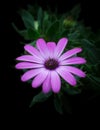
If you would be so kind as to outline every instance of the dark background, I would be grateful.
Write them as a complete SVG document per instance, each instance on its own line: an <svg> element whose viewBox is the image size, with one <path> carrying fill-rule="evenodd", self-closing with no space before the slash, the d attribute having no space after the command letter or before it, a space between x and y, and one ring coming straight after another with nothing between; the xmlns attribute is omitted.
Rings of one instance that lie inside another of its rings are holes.
<svg viewBox="0 0 100 130"><path fill-rule="evenodd" d="M34 5L36 3L41 6L45 11L49 5L52 11L54 11L56 6L57 10L58 8L58 13L63 13L73 8L73 6L80 2L81 5L81 10L80 19L83 19L86 26L91 26L92 29L95 33L99 28L100 30L100 22L99 18L100 18L99 12L100 12L99 2L95 0L96 1L82 0L84 1L76 0L64 0L59 1L53 0L16 0L10 1L4 0L0 3L1 15L1 45L2 45L1 50L2 53L1 60L3 56L3 58L2 62L4 67L3 72L4 83L3 84L4 92L2 97L5 101L4 102L4 110L5 118L7 118L7 120L12 119L13 121L17 119L17 124L20 120L21 124L23 120L28 121L32 118L31 122L37 122L42 120L46 121L50 122L49 121L51 117L55 124L55 122L62 122L60 123L64 124L64 120L67 124L70 122L74 123L73 122L77 121L77 123L81 123L82 125L87 124L91 121L93 122L99 120L97 120L100 115L99 110L99 97L95 97L91 100L87 100L87 99L91 93L92 92L85 92L81 95L76 96L71 98L73 114L72 115L68 114L64 114L63 116L60 115L55 111L52 98L45 102L37 105L30 109L28 107L29 104L32 99L33 96L38 93L39 90L32 89L30 84L26 83L22 83L20 80L20 76L23 72L16 70L15 71L14 65L16 64L15 59L17 57L22 53L23 49L23 45L22 45L18 43L22 40L21 38L15 31L12 27L11 24L13 22L18 22L18 26L22 26L19 15L17 13L18 9L27 7L27 4L32 4Z"/></svg>

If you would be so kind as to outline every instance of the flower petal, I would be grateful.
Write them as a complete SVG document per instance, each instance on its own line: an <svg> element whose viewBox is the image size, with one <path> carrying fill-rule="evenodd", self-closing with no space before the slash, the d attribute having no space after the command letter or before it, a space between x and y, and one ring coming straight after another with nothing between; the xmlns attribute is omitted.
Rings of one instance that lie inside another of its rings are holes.
<svg viewBox="0 0 100 130"><path fill-rule="evenodd" d="M35 88L39 87L44 81L48 75L48 71L46 70L43 71L34 78L32 82L32 87Z"/></svg>
<svg viewBox="0 0 100 130"><path fill-rule="evenodd" d="M36 45L40 52L43 57L46 58L49 56L49 52L45 41L43 41L45 40L41 38L36 41Z"/></svg>
<svg viewBox="0 0 100 130"><path fill-rule="evenodd" d="M15 68L18 69L25 69L38 68L45 67L41 64L37 64L26 62L21 62L17 64L16 64Z"/></svg>
<svg viewBox="0 0 100 130"><path fill-rule="evenodd" d="M55 71L57 71L59 75L71 85L74 86L76 85L76 80L72 74L67 71L66 70L64 67L60 67Z"/></svg>
<svg viewBox="0 0 100 130"><path fill-rule="evenodd" d="M57 44L57 46L55 50L55 56L59 57L63 51L65 47L68 42L68 39L67 38L63 38L59 40Z"/></svg>
<svg viewBox="0 0 100 130"><path fill-rule="evenodd" d="M41 68L38 68L40 69L33 69L26 72L22 75L21 80L24 81L30 80L32 78L43 71L45 69Z"/></svg>
<svg viewBox="0 0 100 130"><path fill-rule="evenodd" d="M15 59L21 61L26 61L39 63L43 63L44 62L40 59L39 59L36 57L29 55L23 55Z"/></svg>
<svg viewBox="0 0 100 130"><path fill-rule="evenodd" d="M71 73L76 75L80 77L85 77L86 75L83 71L75 67L69 66L63 66L63 67L67 72L71 72Z"/></svg>
<svg viewBox="0 0 100 130"><path fill-rule="evenodd" d="M53 71L51 73L51 84L52 90L54 93L58 93L60 91L61 85L61 81L59 75L58 76L57 72Z"/></svg>
<svg viewBox="0 0 100 130"><path fill-rule="evenodd" d="M61 61L60 64L61 65L67 65L78 64L82 64L86 63L86 60L84 58L78 57L72 57L74 58L70 58L66 60Z"/></svg>
<svg viewBox="0 0 100 130"><path fill-rule="evenodd" d="M28 44L24 46L24 49L29 53L35 57L40 58L38 59L43 59L43 58L38 50L32 46Z"/></svg>
<svg viewBox="0 0 100 130"><path fill-rule="evenodd" d="M82 49L80 48L76 48L72 49L66 52L62 55L61 56L59 59L60 60L64 60L78 53L82 51Z"/></svg>
<svg viewBox="0 0 100 130"><path fill-rule="evenodd" d="M56 47L56 43L54 42L48 42L47 45L50 55L50 58L53 58L55 49Z"/></svg>
<svg viewBox="0 0 100 130"><path fill-rule="evenodd" d="M43 83L42 90L44 93L48 93L51 89L51 76L49 72L48 75L44 82Z"/></svg>

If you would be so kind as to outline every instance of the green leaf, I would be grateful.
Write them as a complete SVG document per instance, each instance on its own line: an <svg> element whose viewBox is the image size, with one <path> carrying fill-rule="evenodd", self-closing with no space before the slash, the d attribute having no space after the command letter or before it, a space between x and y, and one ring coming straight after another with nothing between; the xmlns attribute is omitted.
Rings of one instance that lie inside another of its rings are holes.
<svg viewBox="0 0 100 130"><path fill-rule="evenodd" d="M35 40L39 38L40 36L39 32L35 30L31 29L28 29L28 35L30 40Z"/></svg>
<svg viewBox="0 0 100 130"><path fill-rule="evenodd" d="M22 30L18 32L20 33L19 34L26 40L30 40L28 33L28 30Z"/></svg>
<svg viewBox="0 0 100 130"><path fill-rule="evenodd" d="M33 97L33 98L29 107L31 107L37 103L43 102L47 100L52 94L50 91L48 94L43 94L45 93L41 92L40 93Z"/></svg>
<svg viewBox="0 0 100 130"><path fill-rule="evenodd" d="M55 95L54 96L54 106L57 112L61 114L63 114L62 106L61 95L59 94Z"/></svg>
<svg viewBox="0 0 100 130"><path fill-rule="evenodd" d="M43 12L41 6L38 11L37 17L39 25L39 29L42 29L43 19Z"/></svg>
<svg viewBox="0 0 100 130"><path fill-rule="evenodd" d="M46 35L48 38L49 36L51 40L55 40L58 36L59 32L59 21L55 21L57 22L52 23L48 29L46 33Z"/></svg>
<svg viewBox="0 0 100 130"><path fill-rule="evenodd" d="M89 80L91 83L91 87L95 90L99 90L100 92L100 78L89 74L87 76Z"/></svg>
<svg viewBox="0 0 100 130"><path fill-rule="evenodd" d="M83 39L82 41L82 45L84 49L85 54L87 58L87 61L91 64L96 64L100 62L99 56L98 52L99 54L99 52L94 45L95 44L93 44L89 41L87 39Z"/></svg>
<svg viewBox="0 0 100 130"><path fill-rule="evenodd" d="M32 46L36 47L36 41L34 41L30 43Z"/></svg>
<svg viewBox="0 0 100 130"><path fill-rule="evenodd" d="M25 26L27 29L30 28L34 28L34 19L32 15L31 16L31 12L30 14L29 12L25 10L22 10L19 12L21 16Z"/></svg>
<svg viewBox="0 0 100 130"><path fill-rule="evenodd" d="M74 40L78 38L80 34L78 33L80 32L76 31L72 33L70 33L68 34L68 38L72 40Z"/></svg>
<svg viewBox="0 0 100 130"><path fill-rule="evenodd" d="M15 29L18 34L22 36L25 40L30 40L28 33L28 30L19 30L13 22L12 25L14 29Z"/></svg>
<svg viewBox="0 0 100 130"><path fill-rule="evenodd" d="M35 30L38 30L38 21L34 21L34 26Z"/></svg>
<svg viewBox="0 0 100 130"><path fill-rule="evenodd" d="M67 85L63 87L63 91L70 95L74 95L79 94L81 93L81 89L77 88L79 87L74 87Z"/></svg>
<svg viewBox="0 0 100 130"><path fill-rule="evenodd" d="M68 31L69 30L65 29L64 30L60 32L60 36L63 37L68 37Z"/></svg>
<svg viewBox="0 0 100 130"><path fill-rule="evenodd" d="M78 18L81 10L80 5L79 3L78 5L77 5L70 11L72 18L74 18L76 21Z"/></svg>
<svg viewBox="0 0 100 130"><path fill-rule="evenodd" d="M25 40L35 40L39 38L40 36L39 32L36 30L34 30L30 28L26 30L19 30L14 23L12 25L15 30L23 37L24 37Z"/></svg>
<svg viewBox="0 0 100 130"><path fill-rule="evenodd" d="M92 44L89 40L85 39L82 39L82 42L84 46L91 47L95 47L93 43Z"/></svg>
<svg viewBox="0 0 100 130"><path fill-rule="evenodd" d="M49 14L46 12L44 12L43 23L42 27L43 25L43 32L45 33L48 28L48 27L51 23L51 21L49 19Z"/></svg>
<svg viewBox="0 0 100 130"><path fill-rule="evenodd" d="M13 27L16 31L17 32L19 33L19 30L13 22L12 24Z"/></svg>

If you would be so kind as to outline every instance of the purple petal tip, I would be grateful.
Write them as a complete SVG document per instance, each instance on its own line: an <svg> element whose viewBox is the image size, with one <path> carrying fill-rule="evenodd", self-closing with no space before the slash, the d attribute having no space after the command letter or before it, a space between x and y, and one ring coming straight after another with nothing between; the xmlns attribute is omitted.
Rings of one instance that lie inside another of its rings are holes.
<svg viewBox="0 0 100 130"><path fill-rule="evenodd" d="M15 68L18 69L19 68L18 65L15 65Z"/></svg>
<svg viewBox="0 0 100 130"><path fill-rule="evenodd" d="M84 79L86 76L85 72L82 76Z"/></svg>
<svg viewBox="0 0 100 130"><path fill-rule="evenodd" d="M87 62L85 58L84 60L84 64Z"/></svg>

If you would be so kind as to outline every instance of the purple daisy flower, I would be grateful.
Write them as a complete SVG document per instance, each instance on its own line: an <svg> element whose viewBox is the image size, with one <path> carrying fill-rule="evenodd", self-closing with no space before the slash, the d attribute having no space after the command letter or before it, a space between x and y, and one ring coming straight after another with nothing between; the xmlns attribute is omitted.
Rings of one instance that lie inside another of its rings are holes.
<svg viewBox="0 0 100 130"><path fill-rule="evenodd" d="M16 69L30 69L22 75L21 80L23 81L27 81L33 78L34 78L32 82L32 87L35 88L40 87L38 86L42 85L42 91L45 93L47 93L52 90L54 93L58 93L60 91L61 87L61 81L60 76L68 83L73 86L77 85L76 84L76 80L74 76L75 75L79 76L80 77L85 77L86 75L83 71L75 67L69 65L79 64L83 64L87 62L86 61L84 58L79 57L75 57L76 54L82 51L82 49L80 48L75 48L68 51L63 54L62 53L64 49L68 42L68 39L66 38L62 38L58 41L57 46L55 42L48 42L46 43L44 39L41 38L36 41L37 50L36 48L35 48L31 45L25 45L24 48L29 54L27 55L23 55L17 58L16 60L18 60L22 62L18 63L17 62Z"/></svg>

